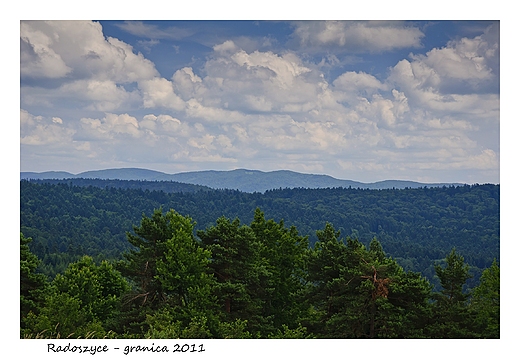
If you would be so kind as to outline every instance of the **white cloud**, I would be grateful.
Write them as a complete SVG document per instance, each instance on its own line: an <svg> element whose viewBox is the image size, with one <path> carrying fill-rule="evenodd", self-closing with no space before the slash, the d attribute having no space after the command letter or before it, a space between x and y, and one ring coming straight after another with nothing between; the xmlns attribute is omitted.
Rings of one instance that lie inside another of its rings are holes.
<svg viewBox="0 0 520 359"><path fill-rule="evenodd" d="M303 21L294 23L295 30L293 35L301 47L308 48L313 48L317 50L323 50L328 48L339 47L354 52L371 52L386 51L398 48L417 47L421 45L421 40L424 35L421 30L415 27L405 26L401 22L389 21L391 22L341 21Z"/></svg>
<svg viewBox="0 0 520 359"><path fill-rule="evenodd" d="M260 146L260 151L268 151L275 149L282 151L299 151L303 153L309 153L316 151L329 155L343 150L347 146L344 129L332 122L298 121L289 116L259 116L253 121L247 124L246 128L239 126L232 126L235 133L241 141L245 141L254 147Z"/></svg>
<svg viewBox="0 0 520 359"><path fill-rule="evenodd" d="M190 93L194 97L188 101L188 114L193 115L195 109L210 108L214 109L219 108L243 113L258 112L305 112L320 107L325 104L324 100L333 101L332 96L327 95L328 86L321 73L306 66L298 56L292 53L278 54L268 51L264 52L258 51L247 53L231 41L227 41L222 44L215 46L213 55L205 64L203 70L205 76L192 75L192 69L184 69L176 73L173 78L175 89L177 87L185 100Z"/></svg>
<svg viewBox="0 0 520 359"><path fill-rule="evenodd" d="M80 120L82 126L86 133L91 135L98 139L112 139L120 135L129 135L134 138L142 136L141 135L138 122L136 118L127 114L115 115L117 114L107 113L104 118L100 119L84 118Z"/></svg>
<svg viewBox="0 0 520 359"><path fill-rule="evenodd" d="M192 134L198 132L189 126L186 122L182 122L178 119L168 115L162 115L156 116L151 114L143 117L139 124L141 128L150 130L158 136L167 136L184 137L188 137Z"/></svg>
<svg viewBox="0 0 520 359"><path fill-rule="evenodd" d="M156 77L152 79L139 82L139 88L143 95L143 104L145 108L153 108L160 107L179 111L184 109L185 105L183 100L174 92L173 84L165 78Z"/></svg>
<svg viewBox="0 0 520 359"><path fill-rule="evenodd" d="M59 39L56 35L51 33L47 34L43 31L31 27L36 22L21 22L20 27L20 72L22 76L28 76L40 78L61 78L68 74L73 70L64 61L60 55L54 51L53 46Z"/></svg>
<svg viewBox="0 0 520 359"><path fill-rule="evenodd" d="M486 89L494 88L498 82L498 75L493 68L498 56L498 42L489 42L487 36L477 36L471 39L465 37L457 41L451 41L444 47L430 50L424 55L411 55L411 61L404 59L400 61L392 69L388 80L390 86L395 86L403 92L413 106L438 113L451 114L471 115L480 118L498 118L499 99L495 89L487 94Z"/></svg>
<svg viewBox="0 0 520 359"><path fill-rule="evenodd" d="M200 103L195 99L192 99L187 102L186 113L188 117L198 118L204 121L226 123L240 122L244 121L248 116L238 111L232 111L216 107L211 107L205 106Z"/></svg>
<svg viewBox="0 0 520 359"><path fill-rule="evenodd" d="M35 116L24 110L20 110L20 143L23 145L37 146L48 145L55 147L65 147L72 142L72 138L75 133L73 129L63 126L63 121L59 118L55 117L51 119L47 119L40 116Z"/></svg>
<svg viewBox="0 0 520 359"><path fill-rule="evenodd" d="M176 93L178 93L181 98L186 101L193 97L201 98L204 94L204 88L202 84L202 80L199 76L195 75L191 67L185 67L176 71L172 77L173 86Z"/></svg>
<svg viewBox="0 0 520 359"><path fill-rule="evenodd" d="M448 117L446 117L441 120L440 118L433 118L427 121L427 126L433 129L457 129L467 131L478 129L476 127L471 125L472 124L465 120L460 120Z"/></svg>
<svg viewBox="0 0 520 359"><path fill-rule="evenodd" d="M187 141L188 145L199 149L202 149L210 151L215 150L215 146L213 145L213 141L215 138L215 136L208 134L206 134L201 137L195 138L191 138Z"/></svg>
<svg viewBox="0 0 520 359"><path fill-rule="evenodd" d="M486 149L481 151L481 153L471 156L467 159L465 168L484 170L488 170L489 169L494 170L498 170L499 166L499 159L498 154L494 151L490 149Z"/></svg>
<svg viewBox="0 0 520 359"><path fill-rule="evenodd" d="M146 24L141 21L126 21L121 24L116 25L125 31L138 36L153 39L181 39L186 37L192 35L195 31L184 28L177 27L173 26L165 29L162 29L155 25Z"/></svg>
<svg viewBox="0 0 520 359"><path fill-rule="evenodd" d="M336 91L342 91L352 93L361 93L369 95L381 90L385 90L387 86L372 75L362 72L356 72L350 71L344 73L339 76L333 81L333 85Z"/></svg>
<svg viewBox="0 0 520 359"><path fill-rule="evenodd" d="M21 21L21 78L36 78L32 86L23 90L22 102L27 105L45 101L46 105L61 107L62 103L79 102L83 108L99 111L112 111L141 102L137 90L127 90L123 85L140 83L145 90L158 74L153 63L139 53L135 53L130 45L111 37L105 38L100 24L92 21ZM148 91L144 100L147 105L157 103L162 107L169 98L154 99L157 93ZM42 90L38 87L42 82L38 78L59 78L58 86ZM174 101L172 106L178 109L178 103Z"/></svg>
<svg viewBox="0 0 520 359"><path fill-rule="evenodd" d="M120 108L124 105L128 105L139 100L138 96L136 92L128 92L123 86L119 86L114 82L110 80L102 80L91 79L87 80L79 80L67 83L50 93L57 98L66 99L83 103L85 108L103 112L116 110Z"/></svg>
<svg viewBox="0 0 520 359"><path fill-rule="evenodd" d="M490 64L498 55L498 42L488 42L485 36L478 36L474 38L463 38L457 41L450 41L445 48L435 48L423 55L412 55L412 59L416 62L423 64L434 71L441 78L448 79L467 80L473 82L477 82L495 77L498 74L493 74Z"/></svg>
<svg viewBox="0 0 520 359"><path fill-rule="evenodd" d="M239 50L240 50L231 39L226 41L213 47L213 50L220 55L224 55L224 56L230 53L234 53Z"/></svg>
<svg viewBox="0 0 520 359"><path fill-rule="evenodd" d="M108 42L109 46L104 43L102 59L104 63L100 68L100 75L102 74L120 83L138 82L152 78L159 75L153 63L149 60L145 59L141 53L135 54L131 46L117 39L108 37ZM96 52L95 56L99 56Z"/></svg>
<svg viewBox="0 0 520 359"><path fill-rule="evenodd" d="M269 80L276 82L276 85L282 88L287 88L292 86L295 79L301 75L310 72L310 69L302 65L301 61L296 55L289 53L283 56L280 56L271 52L262 52L256 51L248 55L245 51L241 50L234 53L231 57L232 60L240 66L245 68L255 74L260 74L260 78L265 78L264 76L268 76ZM276 76L270 76L271 72L259 71L264 69L270 70Z"/></svg>
<svg viewBox="0 0 520 359"><path fill-rule="evenodd" d="M135 54L131 46L114 38L105 39L101 26L98 22L86 21L21 21L21 41L26 45L21 47L22 53L21 69L22 75L38 77L63 77L67 75L73 78L95 78L99 80L111 80L118 83L129 83L151 78L158 75L153 63L145 59L142 54Z"/></svg>

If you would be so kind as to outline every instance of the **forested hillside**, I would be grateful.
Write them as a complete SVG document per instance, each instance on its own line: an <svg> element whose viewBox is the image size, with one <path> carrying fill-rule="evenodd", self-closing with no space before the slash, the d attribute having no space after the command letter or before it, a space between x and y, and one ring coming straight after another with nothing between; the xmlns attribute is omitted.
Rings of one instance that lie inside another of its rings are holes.
<svg viewBox="0 0 520 359"><path fill-rule="evenodd" d="M31 238L20 235L21 310L20 325L20 338L354 338L500 338L500 322L499 267L496 261L484 271L477 286L468 292L462 288L469 277L469 268L463 257L454 249L445 257L445 262L434 267L441 284L441 291L433 291L430 282L418 273L404 270L395 260L387 256L379 241L372 239L367 247L357 239L343 236L329 223L316 232L317 240L313 248L309 247L308 238L299 234L297 229L266 218L260 209L255 210L253 219L249 224L223 217L204 230L195 231L193 220L173 210L165 211L159 209L142 219L126 237L131 249L125 252L120 260L96 262L91 256L83 256L67 266L66 270L50 281L37 272L39 258L30 250Z"/></svg>
<svg viewBox="0 0 520 359"><path fill-rule="evenodd" d="M441 262L454 246L463 255L470 267L469 287L475 286L483 269L489 267L495 258L499 261L499 185L492 185L407 189L365 190L349 188L315 189L288 189L268 191L262 194L225 190L220 191L168 182L91 180L76 179L59 181L21 181L21 232L32 239L31 248L42 261L42 271L50 277L62 272L68 264L86 254L98 259L120 258L122 252L130 247L124 233L131 231L133 225L139 222L143 214L148 215L156 208L173 209L194 219L196 230L206 229L222 216L232 219L237 218L246 223L252 221L256 207L260 209L268 216L278 222L282 220L288 226L295 226L301 234L309 237L310 247L317 241L316 231L323 229L326 223L331 223L342 235L358 239L366 245L375 237L380 241L388 255L396 259L404 269L423 273L438 289L440 284L435 275L435 264Z"/></svg>

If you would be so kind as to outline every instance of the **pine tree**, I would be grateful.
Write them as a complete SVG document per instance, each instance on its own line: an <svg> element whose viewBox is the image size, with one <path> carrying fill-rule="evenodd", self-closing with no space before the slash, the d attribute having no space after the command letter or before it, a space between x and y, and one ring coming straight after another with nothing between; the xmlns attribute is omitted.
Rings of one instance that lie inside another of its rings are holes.
<svg viewBox="0 0 520 359"><path fill-rule="evenodd" d="M48 285L45 275L36 272L40 262L37 256L30 251L29 244L32 240L32 238L27 238L20 232L20 327L22 331L21 336L26 328L25 319L30 314L28 313L38 314L39 310L45 299L45 292Z"/></svg>
<svg viewBox="0 0 520 359"><path fill-rule="evenodd" d="M472 338L476 335L473 331L472 325L473 319L468 306L469 293L464 293L463 286L470 277L469 272L469 266L464 260L463 256L457 253L454 247L446 257L444 266L437 264L435 266L436 273L439 278L442 288L441 293L435 293L433 296L436 301L433 312L433 323L429 328L431 336L435 338Z"/></svg>
<svg viewBox="0 0 520 359"><path fill-rule="evenodd" d="M263 322L262 311L262 299L254 295L255 291L263 284L268 273L266 264L261 257L260 245L255 239L255 235L249 226L240 224L238 219L232 220L221 216L214 226L210 226L205 230L199 230L197 234L205 248L211 252L210 270L216 282L214 290L220 309L220 314L224 322L229 323L244 321L247 323L247 332L258 333Z"/></svg>
<svg viewBox="0 0 520 359"><path fill-rule="evenodd" d="M125 312L121 319L121 329L136 334L150 332L157 334L171 331L170 325L178 325L182 332L194 319L209 326L200 329L205 332L217 324L211 313L215 306L212 294L213 280L209 273L210 254L194 237L194 224L191 219L171 210L163 214L161 209L156 209L150 218L143 215L140 227L134 226L134 234L127 234L129 242L136 248L125 254L125 260L119 263L120 271L134 283L135 288L126 298Z"/></svg>
<svg viewBox="0 0 520 359"><path fill-rule="evenodd" d="M130 244L135 248L123 254L125 260L117 264L118 268L124 276L132 280L137 290L129 300L132 302L140 302L140 304L155 307L162 301L166 301L166 294L161 282L157 275L157 262L164 257L166 249L166 242L173 237L174 229L171 222L171 217L176 213L168 211L167 215L163 215L162 209L156 209L150 218L143 214L140 226L134 226L133 230L135 234L127 233L127 238Z"/></svg>
<svg viewBox="0 0 520 359"><path fill-rule="evenodd" d="M266 220L263 212L258 207L255 211L254 219L250 226L255 235L255 239L258 243L261 250L260 254L268 272L260 286L255 289L255 296L262 300L262 316L266 322L263 327L262 334L265 337L275 333L282 333L285 325L288 330L299 328L302 312L307 308L302 298L302 294L304 286L304 265L305 255L308 248L308 239L299 235L295 227L286 228L282 219L278 224L272 219Z"/></svg>
<svg viewBox="0 0 520 359"><path fill-rule="evenodd" d="M428 303L431 287L427 280L414 273L408 273L391 258L386 257L379 241L373 239L368 250L356 239L347 238L341 241L338 234L329 223L324 230L317 232L318 241L309 258L309 276L310 286L308 299L315 309L310 321L311 330L319 337L326 338L390 338L425 337L424 328L427 323Z"/></svg>

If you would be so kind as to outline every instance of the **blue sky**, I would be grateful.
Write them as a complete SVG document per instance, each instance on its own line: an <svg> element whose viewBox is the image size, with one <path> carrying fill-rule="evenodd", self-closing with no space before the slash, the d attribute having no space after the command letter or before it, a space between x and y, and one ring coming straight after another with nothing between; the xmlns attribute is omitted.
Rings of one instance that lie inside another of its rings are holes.
<svg viewBox="0 0 520 359"><path fill-rule="evenodd" d="M171 173L209 169L220 170L244 168L268 171L282 169L331 175L338 178L370 182L387 179L397 179L433 182L498 183L500 163L499 108L499 22L492 21L105 21L21 21L20 29L20 170L25 171L63 170L74 173L105 168L140 167Z"/></svg>

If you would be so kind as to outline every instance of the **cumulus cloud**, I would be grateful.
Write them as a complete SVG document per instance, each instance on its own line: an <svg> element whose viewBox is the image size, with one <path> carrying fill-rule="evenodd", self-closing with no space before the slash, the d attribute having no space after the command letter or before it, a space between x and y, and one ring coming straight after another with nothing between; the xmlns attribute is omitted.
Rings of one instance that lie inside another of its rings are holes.
<svg viewBox="0 0 520 359"><path fill-rule="evenodd" d="M449 92L449 88L444 83L436 69L429 66L423 62L417 60L410 62L407 60L402 60L392 69L392 73L389 79L391 81L406 94L407 98L417 106L434 111L449 113L462 113L488 116L493 113L497 114L499 103L497 94L479 94L475 93L461 94L454 92ZM479 79L475 78L475 82Z"/></svg>
<svg viewBox="0 0 520 359"><path fill-rule="evenodd" d="M498 75L496 65L498 61L499 51L498 37L493 36L494 28L493 26L485 30L484 34L471 38L465 37L459 40L451 40L444 48L435 48L429 51L424 55L411 55L412 65L423 82L427 84L430 77L437 78L433 81L438 85L442 80L442 85L440 90L444 92L462 90L464 86L473 92L486 83L491 80L497 80ZM459 86L455 87L458 82Z"/></svg>
<svg viewBox="0 0 520 359"><path fill-rule="evenodd" d="M192 118L197 118L203 121L211 122L224 123L243 122L248 116L242 112L233 110L228 110L224 108L216 107L205 106L197 101L196 99L190 99L187 103L186 112L186 116Z"/></svg>
<svg viewBox="0 0 520 359"><path fill-rule="evenodd" d="M479 95L441 94L440 89L446 75L435 73L435 69L418 57L407 60L409 77L402 76L396 82L396 75L403 63L398 63L388 79L379 80L375 76L362 72L349 71L341 74L330 85L312 64L307 64L294 53L277 54L269 51L247 53L230 40L214 47L214 52L204 67L204 75L198 75L189 67L176 72L172 79L175 89L187 100L186 114L190 117L219 124L210 137L194 137L189 146L201 150L218 151L214 146L217 136L225 136L233 146L247 146L256 149L249 154L262 157L275 150L279 153L305 153L308 158L319 153L329 156L353 155L347 151L364 149L363 160L379 158L382 154L378 148L382 147L403 157L401 150L427 148L428 153L442 153L446 157L460 155L461 149L474 148L475 144L464 131L477 129L465 118L454 118L452 113L490 115L485 113L494 100L493 96L487 99ZM363 169L373 171L390 166L391 161L382 165L370 160ZM345 168L347 161L339 159L337 163ZM414 155L408 155L407 160L414 161ZM238 154L246 159L245 152ZM399 127L399 133L392 130Z"/></svg>
<svg viewBox="0 0 520 359"><path fill-rule="evenodd" d="M154 108L159 107L176 110L182 110L185 105L183 100L174 92L174 88L172 82L166 79L158 77L153 78L153 79L141 81L139 87L143 95L143 104L145 108Z"/></svg>
<svg viewBox="0 0 520 359"><path fill-rule="evenodd" d="M162 136L183 137L188 138L192 135L200 131L196 130L197 126L190 126L187 122L182 122L178 119L168 115L161 115L157 116L150 114L143 117L143 120L139 121L139 126L144 129L148 129L149 131L153 132L155 136Z"/></svg>
<svg viewBox="0 0 520 359"><path fill-rule="evenodd" d="M21 40L25 45L21 50L21 76L50 77L63 77L68 74L71 78L78 78L95 77L99 79L109 79L120 83L137 81L158 75L153 63L145 58L142 54L135 54L131 46L114 38L105 38L101 26L98 22L86 21L21 21ZM38 72L34 66L38 66L44 71ZM38 55L38 61L34 61L34 54ZM33 53L29 50L33 48Z"/></svg>
<svg viewBox="0 0 520 359"><path fill-rule="evenodd" d="M259 51L248 53L230 41L214 46L214 54L206 63L203 70L205 75L200 77L191 74L191 70L185 69L176 73L173 78L175 85L184 96L192 94L197 102L192 104L199 104L204 107L220 107L231 111L252 112L265 112L269 111L294 112L309 111L317 106L317 101L326 89L327 85L320 73L306 66L300 58L293 53L277 54L270 51L263 52ZM189 106L188 111L193 112L194 106Z"/></svg>
<svg viewBox="0 0 520 359"><path fill-rule="evenodd" d="M34 28L30 25L34 22L21 22L20 29L20 70L21 76L27 76L39 78L60 78L65 76L73 70L68 66L59 54L54 51L53 46L57 41L56 37Z"/></svg>
<svg viewBox="0 0 520 359"><path fill-rule="evenodd" d="M113 81L109 80L86 79L66 83L56 90L52 91L54 95L64 99L69 99L76 102L83 103L85 108L100 111L113 111L120 108L124 105L128 105L139 100L136 93L128 91L122 86L117 84Z"/></svg>
<svg viewBox="0 0 520 359"><path fill-rule="evenodd" d="M147 104L154 101L153 94L146 92L147 87L159 74L152 62L139 53L135 53L131 45L111 37L105 38L101 25L97 22L87 21L21 21L21 71L22 81L31 79L32 87L26 90L22 100L26 105L42 97L38 89L39 85L47 87L44 78L57 78L54 88L46 88L44 97L49 105L59 104L72 98L76 101L87 102L85 108L100 111L111 111L139 100L134 90L127 90L125 85L134 83L141 85L145 89L144 100ZM166 99L158 99L159 104Z"/></svg>
<svg viewBox="0 0 520 359"><path fill-rule="evenodd" d="M141 135L138 122L136 118L127 114L115 115L117 114L107 113L105 117L101 119L83 118L80 121L83 129L97 139L112 139L119 135L128 135L132 137L140 137Z"/></svg>
<svg viewBox="0 0 520 359"><path fill-rule="evenodd" d="M404 59L398 62L392 69L388 80L392 85L400 88L410 101L421 107L440 112L468 114L487 117L498 117L498 95L496 91L498 83L498 76L494 67L498 54L498 42L493 42L493 37L477 36L473 38L463 38L459 40L450 41L445 47L432 49L424 55L411 55L410 60Z"/></svg>
<svg viewBox="0 0 520 359"><path fill-rule="evenodd" d="M361 92L365 94L371 94L381 90L385 90L387 86L383 83L378 80L375 76L362 72L349 71L342 74L336 78L333 82L336 91L355 92Z"/></svg>
<svg viewBox="0 0 520 359"><path fill-rule="evenodd" d="M60 146L66 146L70 143L75 132L74 130L63 125L62 119L55 117L48 119L41 116L35 116L24 110L20 110L20 142L22 145L39 146L43 145Z"/></svg>
<svg viewBox="0 0 520 359"><path fill-rule="evenodd" d="M198 75L194 74L192 67L185 67L181 69L176 71L172 77L172 81L175 93L178 93L181 98L186 101L193 97L200 98L204 95L204 87L202 84L202 79Z"/></svg>

